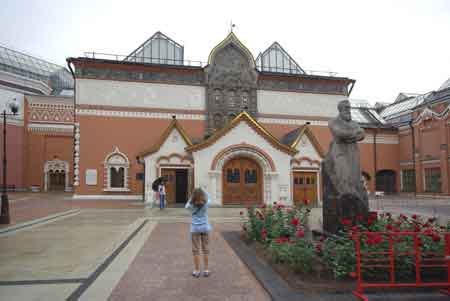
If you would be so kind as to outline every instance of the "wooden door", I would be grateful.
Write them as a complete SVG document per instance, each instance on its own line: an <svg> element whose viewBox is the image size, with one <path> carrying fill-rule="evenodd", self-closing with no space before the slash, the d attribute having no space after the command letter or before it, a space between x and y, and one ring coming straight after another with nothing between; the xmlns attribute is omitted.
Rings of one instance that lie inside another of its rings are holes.
<svg viewBox="0 0 450 301"><path fill-rule="evenodd" d="M163 168L161 171L161 176L166 177L167 181L165 184L166 194L166 200L167 204L171 204L175 203L175 198L176 178L176 170L174 169L169 169Z"/></svg>
<svg viewBox="0 0 450 301"><path fill-rule="evenodd" d="M223 204L245 204L243 205L257 204L262 202L262 174L261 169L257 163L251 159L247 158L235 158L226 163L223 170Z"/></svg>
<svg viewBox="0 0 450 301"><path fill-rule="evenodd" d="M313 172L293 172L293 187L294 203L297 204L303 205L305 200L308 200L312 204L317 203L317 173Z"/></svg>

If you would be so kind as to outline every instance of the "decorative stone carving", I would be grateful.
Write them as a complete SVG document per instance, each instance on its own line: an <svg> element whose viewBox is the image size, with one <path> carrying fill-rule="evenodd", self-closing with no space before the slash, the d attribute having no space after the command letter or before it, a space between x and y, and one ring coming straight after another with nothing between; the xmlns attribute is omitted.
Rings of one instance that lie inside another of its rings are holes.
<svg viewBox="0 0 450 301"><path fill-rule="evenodd" d="M56 159L49 161L45 162L44 167L44 191L48 191L50 184L50 172L57 172L64 173L65 177L65 191L69 191L69 163L58 159Z"/></svg>
<svg viewBox="0 0 450 301"><path fill-rule="evenodd" d="M79 184L79 171L80 151L80 130L79 123L75 123L74 145L74 151L75 149L74 156L74 186L78 186Z"/></svg>
<svg viewBox="0 0 450 301"><path fill-rule="evenodd" d="M257 111L257 95L256 91L258 76L253 57L232 33L219 45L213 50L209 66L205 70L205 82L207 89L206 98L206 106L208 113L207 134L211 134L215 130L222 128L229 119L223 117L228 117L235 116L245 109L252 117L256 117ZM222 120L217 116L222 116Z"/></svg>
<svg viewBox="0 0 450 301"><path fill-rule="evenodd" d="M359 150L357 142L363 140L365 136L364 131L357 123L351 120L350 103L346 99L338 104L339 115L337 118L330 120L329 125L333 138L329 151L323 162L322 168L323 178L323 227L325 231L332 233L337 233L340 228L342 218L347 218L355 222L358 216L367 217L369 208L367 192L364 187L361 175Z"/></svg>

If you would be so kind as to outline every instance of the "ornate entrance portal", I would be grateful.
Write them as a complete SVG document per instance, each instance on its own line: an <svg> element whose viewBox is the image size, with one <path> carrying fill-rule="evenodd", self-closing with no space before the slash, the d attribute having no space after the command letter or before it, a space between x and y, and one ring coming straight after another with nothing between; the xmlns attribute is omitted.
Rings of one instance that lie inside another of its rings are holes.
<svg viewBox="0 0 450 301"><path fill-rule="evenodd" d="M243 157L238 157L228 161L223 168L223 172L222 173L223 177L222 181L223 185L223 205L232 204L238 204L249 205L262 203L262 173L261 168L257 162L249 158Z"/></svg>

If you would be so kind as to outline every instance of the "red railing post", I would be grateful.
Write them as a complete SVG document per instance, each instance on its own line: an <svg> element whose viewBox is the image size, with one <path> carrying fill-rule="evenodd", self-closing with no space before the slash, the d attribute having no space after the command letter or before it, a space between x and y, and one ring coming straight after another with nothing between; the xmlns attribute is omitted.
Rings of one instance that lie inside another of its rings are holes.
<svg viewBox="0 0 450 301"><path fill-rule="evenodd" d="M357 289L351 293L360 299L364 301L368 301L367 297L363 295L363 291L361 265L361 250L360 239L361 235L360 233L356 233L352 235L352 237L355 243L356 253L356 263L357 283Z"/></svg>
<svg viewBox="0 0 450 301"><path fill-rule="evenodd" d="M394 267L395 261L394 254L393 241L392 234L390 233L388 233L389 239L389 252L390 270L390 282L393 283L395 282L395 272Z"/></svg>
<svg viewBox="0 0 450 301"><path fill-rule="evenodd" d="M445 237L445 258L447 262L447 279L449 286L447 286L447 289L440 291L443 293L450 296L450 233L446 233L444 239Z"/></svg>
<svg viewBox="0 0 450 301"><path fill-rule="evenodd" d="M415 233L414 236L414 243L415 263L416 281L416 285L420 285L421 279L421 273L420 262L421 258L420 249L420 238L418 235L418 233Z"/></svg>

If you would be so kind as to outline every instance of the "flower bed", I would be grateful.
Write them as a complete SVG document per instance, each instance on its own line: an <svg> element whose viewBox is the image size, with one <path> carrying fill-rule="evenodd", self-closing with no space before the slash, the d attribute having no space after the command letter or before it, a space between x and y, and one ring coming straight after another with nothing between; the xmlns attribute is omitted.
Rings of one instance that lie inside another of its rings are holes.
<svg viewBox="0 0 450 301"><path fill-rule="evenodd" d="M358 218L358 225L353 225L350 220L345 219L341 221L341 230L339 235L326 237L314 235L307 229L307 221L310 211L307 207L287 207L275 203L271 205L265 205L247 208L246 216L242 211L244 233L247 240L260 243L266 255L274 262L289 267L293 272L321 279L349 279L356 276L356 262L355 243L352 238L353 234L365 231L372 232L360 236L361 252L385 252L390 245L386 235L377 234L376 232L420 232L420 247L422 252L432 252L438 254L444 254L445 243L443 239L443 233L450 231L449 227L440 227L434 218L426 219L416 215L409 218L404 215L394 216L389 213L379 214L371 213L368 219ZM402 237L395 237L394 247L396 253L402 254L395 257L396 278L401 279L414 279L415 259L413 254L405 255L400 253L411 251L414 244L413 238L408 236ZM388 269L382 268L366 268L364 274L367 278L385 280L389 276ZM433 268L423 272L423 277L433 279L446 276L442 268ZM386 254L375 254L370 257L381 261L386 259Z"/></svg>

